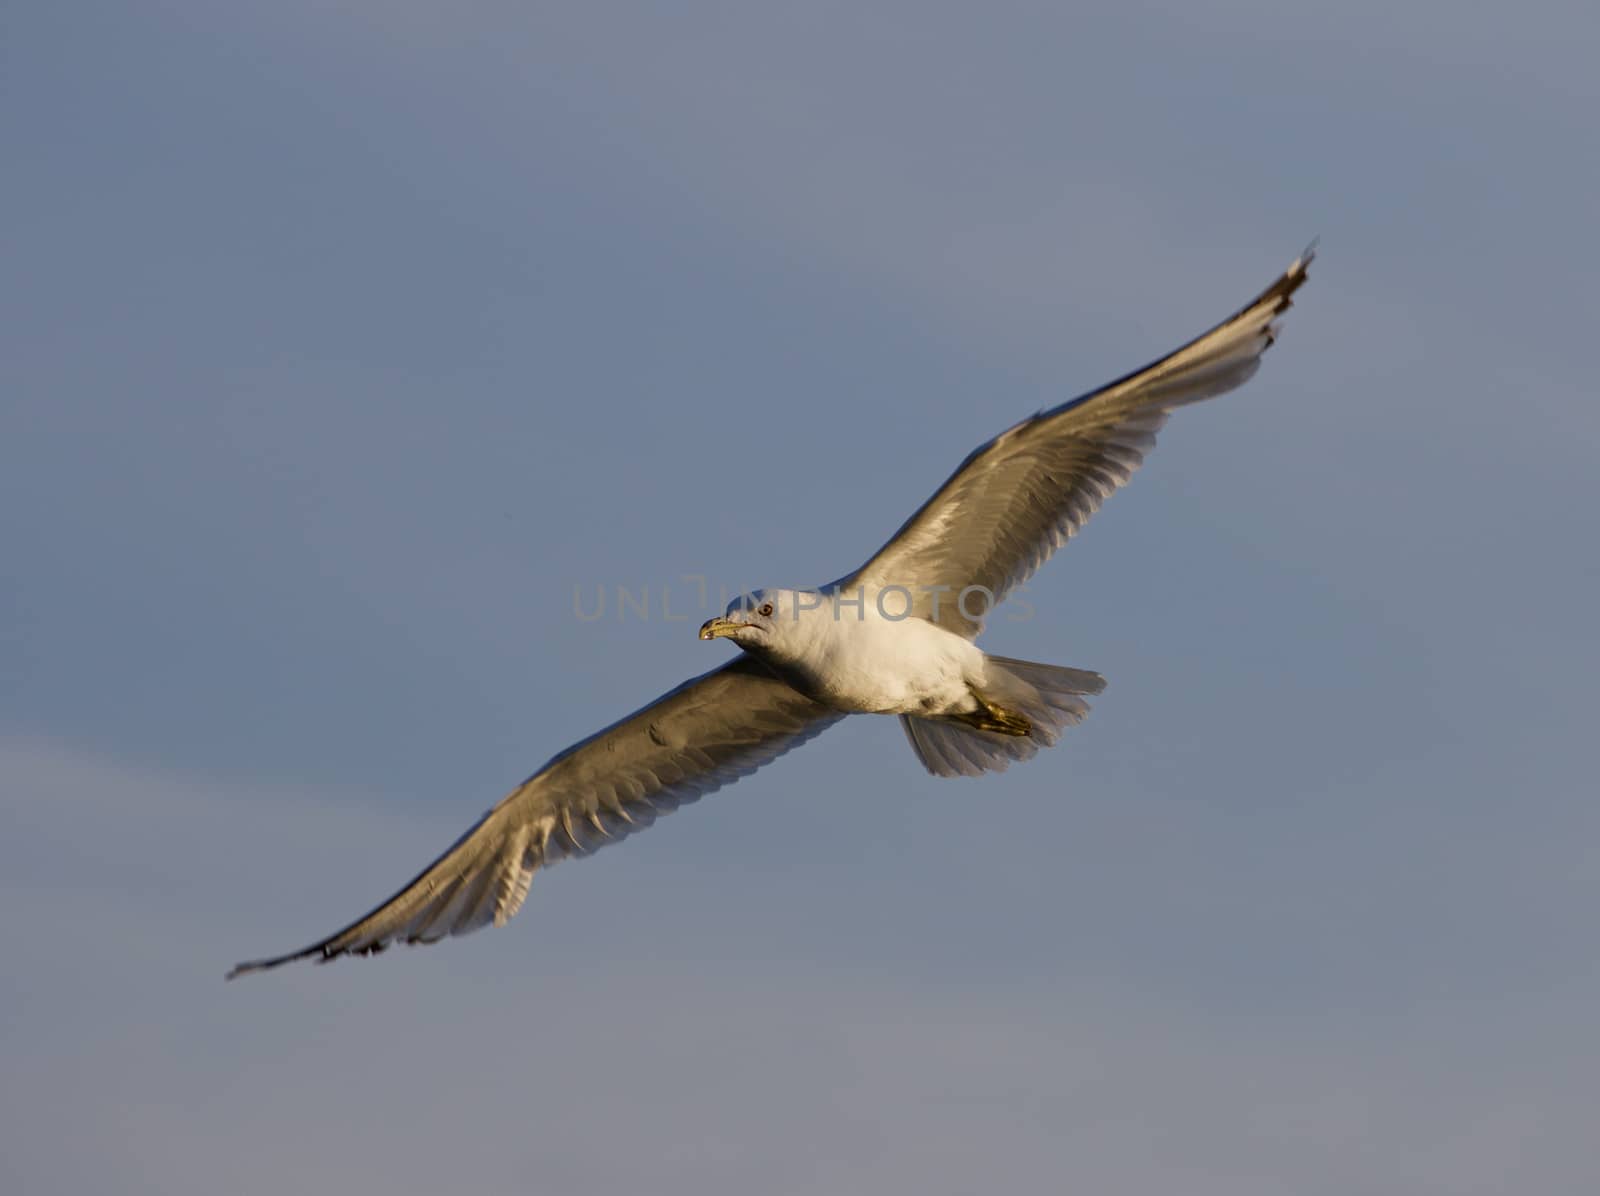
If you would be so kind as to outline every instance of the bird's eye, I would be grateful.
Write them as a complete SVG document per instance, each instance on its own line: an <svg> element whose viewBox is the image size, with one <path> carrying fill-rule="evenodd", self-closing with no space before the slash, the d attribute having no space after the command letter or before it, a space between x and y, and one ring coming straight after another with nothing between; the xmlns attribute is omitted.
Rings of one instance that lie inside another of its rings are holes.
<svg viewBox="0 0 1600 1196"><path fill-rule="evenodd" d="M763 604L759 609L758 613L763 617L770 617L773 613L774 608L772 603L768 602Z"/></svg>

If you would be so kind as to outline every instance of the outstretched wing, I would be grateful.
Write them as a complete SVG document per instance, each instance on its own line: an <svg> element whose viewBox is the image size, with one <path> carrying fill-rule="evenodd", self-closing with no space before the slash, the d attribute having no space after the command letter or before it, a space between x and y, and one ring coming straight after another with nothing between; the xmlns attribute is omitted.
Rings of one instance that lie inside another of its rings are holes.
<svg viewBox="0 0 1600 1196"><path fill-rule="evenodd" d="M982 615L1061 547L1138 468L1172 409L1235 389L1253 375L1278 331L1274 321L1291 306L1291 296L1305 282L1315 246L1308 248L1281 277L1229 319L1165 357L1106 386L1024 420L973 452L946 482L863 567L831 586L846 591L902 587L913 596L910 612L970 638L981 632ZM964 604L959 597L967 587L979 588Z"/></svg>
<svg viewBox="0 0 1600 1196"><path fill-rule="evenodd" d="M291 954L238 964L228 978L306 958L326 961L343 955L376 953L395 941L422 943L506 922L519 910L536 870L565 857L585 855L651 824L654 818L737 780L818 734L843 716L799 693L750 656L743 656L687 682L642 709L559 754L504 799L399 893L338 933Z"/></svg>

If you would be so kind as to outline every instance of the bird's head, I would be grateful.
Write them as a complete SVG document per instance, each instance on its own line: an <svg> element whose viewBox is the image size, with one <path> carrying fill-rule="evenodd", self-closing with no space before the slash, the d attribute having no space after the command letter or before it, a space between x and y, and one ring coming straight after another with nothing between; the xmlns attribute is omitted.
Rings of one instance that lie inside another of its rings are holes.
<svg viewBox="0 0 1600 1196"><path fill-rule="evenodd" d="M807 603L808 594L780 589L762 589L740 596L729 604L724 615L708 620L699 629L699 639L706 640L728 638L743 649L780 655L786 642L794 637L802 615L813 603Z"/></svg>

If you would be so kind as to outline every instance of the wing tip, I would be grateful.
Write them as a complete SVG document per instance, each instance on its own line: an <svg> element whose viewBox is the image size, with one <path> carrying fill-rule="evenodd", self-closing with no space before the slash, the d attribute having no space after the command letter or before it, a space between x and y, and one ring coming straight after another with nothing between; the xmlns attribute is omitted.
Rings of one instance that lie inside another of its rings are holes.
<svg viewBox="0 0 1600 1196"><path fill-rule="evenodd" d="M225 975L225 981L230 982L247 975L271 970L302 957L302 953L285 956L241 962L234 965Z"/></svg>
<svg viewBox="0 0 1600 1196"><path fill-rule="evenodd" d="M1316 257L1321 237L1314 237L1279 278L1239 314L1243 315L1265 305L1270 305L1273 318L1280 315L1292 305L1292 296L1308 279L1310 265Z"/></svg>
<svg viewBox="0 0 1600 1196"><path fill-rule="evenodd" d="M384 950L388 943L379 943L365 948L333 947L325 943L319 944L288 954L237 963L225 974L224 981L231 981L247 975L273 970L285 965L309 959L318 964L325 964L346 955L357 954L377 954Z"/></svg>

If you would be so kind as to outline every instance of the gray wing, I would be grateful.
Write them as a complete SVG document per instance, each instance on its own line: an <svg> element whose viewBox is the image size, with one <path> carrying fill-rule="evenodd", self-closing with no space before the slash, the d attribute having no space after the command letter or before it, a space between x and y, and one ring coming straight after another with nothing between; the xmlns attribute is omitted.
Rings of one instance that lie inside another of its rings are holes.
<svg viewBox="0 0 1600 1196"><path fill-rule="evenodd" d="M345 929L300 951L236 965L229 978L310 957L323 962L343 955L377 953L394 941L425 943L508 921L521 906L535 871L564 857L585 855L649 825L656 818L742 777L825 730L843 715L799 693L751 657L743 656L687 682L633 714L562 752L494 807L456 843L397 894Z"/></svg>
<svg viewBox="0 0 1600 1196"><path fill-rule="evenodd" d="M1291 296L1305 282L1315 246L1309 247L1280 277L1236 314L1169 355L1106 386L1024 420L973 452L946 482L863 567L829 587L849 591L902 587L913 596L910 612L970 638L982 631L982 614L1023 581L1083 526L1106 498L1132 478L1172 409L1224 393L1249 380L1276 336L1276 319L1291 306ZM958 597L966 587L981 587L969 597L964 614Z"/></svg>

